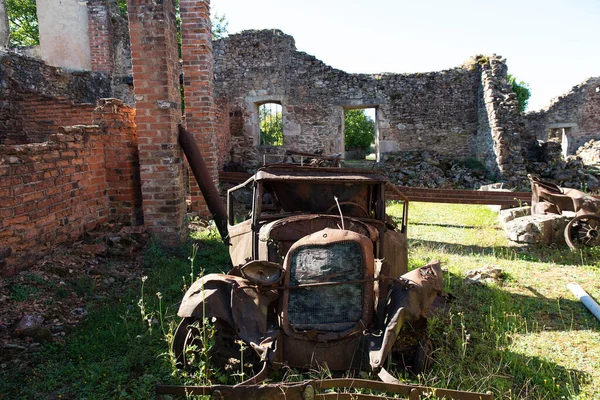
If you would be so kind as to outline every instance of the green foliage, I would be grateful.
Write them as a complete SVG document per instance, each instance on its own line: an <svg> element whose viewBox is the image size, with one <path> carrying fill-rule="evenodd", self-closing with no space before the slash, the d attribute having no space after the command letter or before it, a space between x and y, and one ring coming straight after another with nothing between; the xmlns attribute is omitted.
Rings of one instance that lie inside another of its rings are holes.
<svg viewBox="0 0 600 400"><path fill-rule="evenodd" d="M10 41L11 45L24 46L39 45L39 33L37 15L36 0L6 0L6 4L9 22L10 36Z"/></svg>
<svg viewBox="0 0 600 400"><path fill-rule="evenodd" d="M530 87L526 82L522 81L517 81L516 77L508 73L507 77L508 83L512 85L512 90L516 93L518 102L519 110L520 112L524 112L527 107L528 101L531 95Z"/></svg>
<svg viewBox="0 0 600 400"><path fill-rule="evenodd" d="M126 17L127 15L127 1L125 0L117 0L118 8L121 15L122 16Z"/></svg>
<svg viewBox="0 0 600 400"><path fill-rule="evenodd" d="M345 110L344 116L345 136L345 147L347 150L352 149L359 149L368 150L375 138L375 123L372 118L371 118L365 114L364 110L357 109L355 110Z"/></svg>
<svg viewBox="0 0 600 400"><path fill-rule="evenodd" d="M283 145L283 129L281 105L270 103L259 105L260 145L280 146Z"/></svg>
<svg viewBox="0 0 600 400"><path fill-rule="evenodd" d="M226 37L228 33L228 22L226 18L225 14L219 15L216 11L211 17L211 31L213 40L217 40Z"/></svg>

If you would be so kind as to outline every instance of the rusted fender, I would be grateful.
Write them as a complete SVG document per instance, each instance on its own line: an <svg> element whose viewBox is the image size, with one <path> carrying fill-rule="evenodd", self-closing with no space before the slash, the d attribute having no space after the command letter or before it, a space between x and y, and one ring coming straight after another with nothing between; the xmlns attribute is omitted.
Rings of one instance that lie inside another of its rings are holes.
<svg viewBox="0 0 600 400"><path fill-rule="evenodd" d="M415 321L422 317L426 317L428 311L437 297L443 294L444 285L440 261L434 261L422 267L404 274L398 279L393 280L391 291L386 309L386 315L385 330L380 337L373 336L369 338L369 350L370 364L373 369L380 369L392 348L404 323L408 321Z"/></svg>
<svg viewBox="0 0 600 400"><path fill-rule="evenodd" d="M182 318L191 317L212 319L217 318L229 324L241 339L250 344L261 356L265 356L267 351L271 346L278 332L267 332L267 314L269 305L278 298L278 292L274 290L261 290L244 278L225 274L209 274L194 282L185 294L177 314Z"/></svg>

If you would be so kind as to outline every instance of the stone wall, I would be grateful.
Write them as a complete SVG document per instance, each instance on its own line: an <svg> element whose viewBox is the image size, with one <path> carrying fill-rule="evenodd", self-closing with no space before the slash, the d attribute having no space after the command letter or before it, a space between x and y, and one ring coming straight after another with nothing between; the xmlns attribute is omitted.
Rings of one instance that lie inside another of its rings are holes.
<svg viewBox="0 0 600 400"><path fill-rule="evenodd" d="M571 155L576 153L577 149L591 139L600 139L600 76L588 79L581 84L574 87L566 94L555 98L550 105L538 112L527 113L524 118L527 129L539 140L545 142L550 139L559 142L563 145L563 154ZM563 138L568 139L565 144Z"/></svg>
<svg viewBox="0 0 600 400"><path fill-rule="evenodd" d="M277 30L247 31L214 42L215 78L215 93L229 101L231 142L233 161L252 166L258 165L265 153L281 154L288 149L308 152L321 151L327 154L344 153L343 124L343 109L375 107L377 111L377 134L376 145L379 155L393 152L431 150L443 155L462 159L475 158L483 162L502 179L505 173L518 173L519 177L524 176L519 144L520 132L511 125L505 134L501 129L518 112L513 107L514 94L504 93L499 99L495 85L500 82L506 85L506 68L503 60L497 57L485 67L476 61L447 71L409 74L350 74L330 67L312 56L297 50L293 38ZM266 101L282 104L284 135L283 146L259 146L258 106Z"/></svg>
<svg viewBox="0 0 600 400"><path fill-rule="evenodd" d="M525 158L525 150L534 144L525 130L518 108L518 102L511 86L507 81L507 68L504 60L495 56L481 56L476 59L481 69L481 85L479 93L478 116L479 123L477 136L475 140L477 159L483 163L490 172L509 181L515 186L522 185L526 179Z"/></svg>
<svg viewBox="0 0 600 400"><path fill-rule="evenodd" d="M134 125L132 124L133 110L112 100L102 102L94 114L94 120L101 125L83 125L62 128L46 142L20 145L0 145L0 276L6 276L28 267L39 257L39 253L53 245L78 239L84 232L93 229L106 222L117 222L131 224L138 223L140 198L134 187L139 184L139 168L136 162L137 144Z"/></svg>
<svg viewBox="0 0 600 400"><path fill-rule="evenodd" d="M230 121L231 115L228 102L222 98L220 99L216 99L215 103L216 111L216 147L218 152L217 157L217 165L219 170L223 170L225 164L231 161L231 156L230 152L231 144L231 130Z"/></svg>
<svg viewBox="0 0 600 400"><path fill-rule="evenodd" d="M45 64L40 60L22 56L9 52L0 50L0 144L19 144L41 142L48 140L49 135L55 133L58 126L78 124L91 124L91 114L98 98L110 97L110 82L106 75L84 71L68 72Z"/></svg>

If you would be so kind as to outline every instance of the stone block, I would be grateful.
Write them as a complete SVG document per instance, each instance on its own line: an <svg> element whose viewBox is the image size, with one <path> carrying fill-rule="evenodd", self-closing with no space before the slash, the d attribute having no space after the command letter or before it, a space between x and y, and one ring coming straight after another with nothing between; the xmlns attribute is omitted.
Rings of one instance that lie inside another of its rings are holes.
<svg viewBox="0 0 600 400"><path fill-rule="evenodd" d="M521 207L513 208L501 210L498 215L500 221L505 227L507 223L516 219L531 215L531 206L525 206Z"/></svg>
<svg viewBox="0 0 600 400"><path fill-rule="evenodd" d="M504 227L508 237L511 241L522 244L544 244L549 245L553 244L560 245L565 245L564 230L570 219L568 216L552 214L546 215L532 215L516 218L506 223Z"/></svg>

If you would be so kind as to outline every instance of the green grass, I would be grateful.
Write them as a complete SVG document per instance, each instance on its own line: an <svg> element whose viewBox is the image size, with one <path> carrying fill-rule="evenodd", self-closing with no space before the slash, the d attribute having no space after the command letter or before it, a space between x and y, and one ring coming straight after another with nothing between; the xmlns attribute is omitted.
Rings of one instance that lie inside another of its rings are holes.
<svg viewBox="0 0 600 400"><path fill-rule="evenodd" d="M600 248L573 253L565 249L544 247L525 249L510 247L496 220L496 214L486 207L411 203L409 217L410 268L415 268L437 258L448 271L445 275L445 289L454 296L447 311L429 320L428 331L436 346L432 368L418 378L397 370L402 379L419 384L473 391L492 391L497 399L600 399L600 323L567 291L566 284L578 282L597 300L600 296ZM154 242L145 251L144 260L146 280L138 279L112 298L97 299L88 310L90 316L61 342L46 343L26 367L0 369L0 399L33 398L109 399L118 398L144 399L153 397L156 383L194 383L195 376L174 372L168 342L178 319L176 312L186 287L201 273L225 271L229 268L228 251L215 234L206 232L195 236L199 240L192 271L189 258L194 253L191 243L169 252ZM482 286L467 285L464 280L465 272L490 264L502 268L505 273L501 282ZM24 284L12 288L12 294L24 298L35 297L35 289ZM90 290L89 281L74 281L74 290ZM387 211L399 220L401 207L390 203ZM33 284L42 284L38 278L29 277Z"/></svg>
<svg viewBox="0 0 600 400"><path fill-rule="evenodd" d="M467 390L485 391L491 390L498 399L600 399L600 324L567 289L567 283L578 282L595 298L600 297L600 249L589 249L574 253L565 248L559 249L544 246L526 249L510 247L496 220L496 214L484 206L445 205L417 203L410 206L409 219L410 264L413 268L438 258L448 270L444 285L455 297L447 314L437 316L429 325L430 333L437 346L432 369L414 381L421 384ZM467 285L464 280L465 272L491 264L504 269L504 279L497 284L481 286Z"/></svg>
<svg viewBox="0 0 600 400"><path fill-rule="evenodd" d="M154 242L145 251L145 281L138 280L131 282L127 290L112 297L93 302L87 318L66 341L44 345L39 353L32 356L30 363L18 368L1 368L0 373L0 399L84 399L113 399L117 398L138 399L153 398L156 383L180 383L174 377L167 338L178 322L177 309L184 293L184 282L189 287L191 270L189 257L192 252L191 242L168 253ZM227 249L215 235L204 235L200 241L195 261L195 275L201 271L218 272L228 269ZM87 281L77 281L73 290L84 290L88 285ZM22 286L14 290L23 297L31 294ZM145 316L141 313L142 287Z"/></svg>

